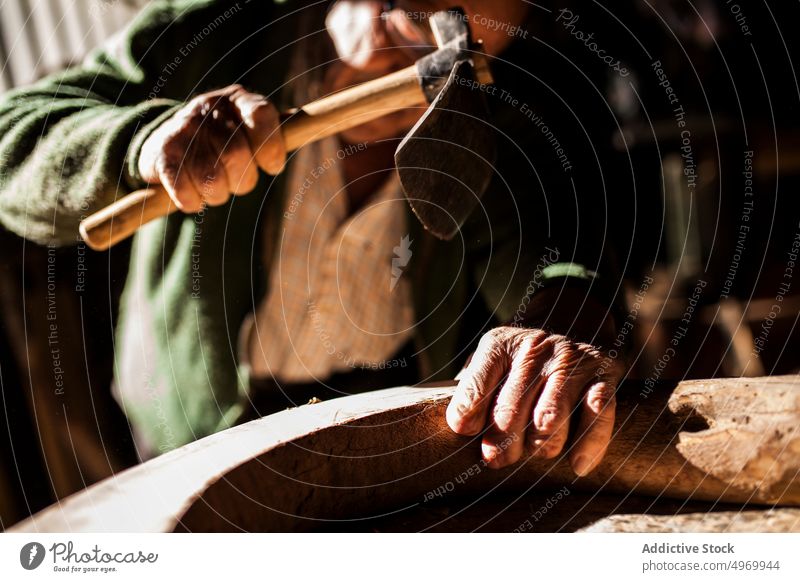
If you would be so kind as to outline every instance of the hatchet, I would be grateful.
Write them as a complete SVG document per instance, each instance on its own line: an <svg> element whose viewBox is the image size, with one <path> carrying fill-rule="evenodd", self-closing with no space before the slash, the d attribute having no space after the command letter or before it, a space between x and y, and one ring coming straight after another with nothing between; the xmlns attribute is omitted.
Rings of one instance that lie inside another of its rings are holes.
<svg viewBox="0 0 800 582"><path fill-rule="evenodd" d="M434 13L429 20L438 48L407 68L330 95L287 113L280 129L288 151L405 108L428 105L427 110L398 146L395 157L399 178L411 208L422 223L434 236L447 240L453 237L480 199L491 178L495 156L495 146L484 93L479 89L493 82L480 41L472 42L466 16L460 8ZM169 215L178 210L162 185L153 185L127 195L82 221L79 229L84 241L94 250L105 250L130 236L141 226L157 218Z"/></svg>

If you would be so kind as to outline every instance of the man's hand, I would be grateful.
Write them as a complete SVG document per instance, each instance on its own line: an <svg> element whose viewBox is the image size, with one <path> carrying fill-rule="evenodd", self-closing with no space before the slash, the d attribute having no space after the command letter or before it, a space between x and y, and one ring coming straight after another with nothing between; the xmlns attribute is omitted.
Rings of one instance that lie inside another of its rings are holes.
<svg viewBox="0 0 800 582"><path fill-rule="evenodd" d="M463 371L456 391L447 409L447 422L455 432L464 435L476 435L486 428L482 442L482 456L491 468L500 468L520 460L527 445L534 455L551 459L566 449L574 472L583 477L597 466L604 455L611 437L615 415L615 389L624 372L624 366L590 345L573 341L562 335L551 334L543 330L512 327L497 327L484 335L467 368ZM574 409L579 414L573 442L568 444L571 415Z"/></svg>
<svg viewBox="0 0 800 582"><path fill-rule="evenodd" d="M187 213L198 212L205 203L211 206L223 205L232 194L246 194L255 187L258 179L258 167L271 174L278 174L284 166L286 153L279 125L279 113L265 97L247 91L239 85L233 85L220 90L204 94L193 99L151 134L144 142L138 162L138 169L144 180L152 184L161 183L179 209Z"/></svg>

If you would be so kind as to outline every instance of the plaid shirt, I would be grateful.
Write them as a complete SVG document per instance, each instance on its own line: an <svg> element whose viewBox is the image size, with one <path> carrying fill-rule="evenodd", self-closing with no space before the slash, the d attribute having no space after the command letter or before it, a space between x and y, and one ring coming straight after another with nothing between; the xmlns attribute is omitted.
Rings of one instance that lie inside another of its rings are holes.
<svg viewBox="0 0 800 582"><path fill-rule="evenodd" d="M329 138L306 146L296 153L287 178L288 193L281 234L271 268L270 289L257 309L245 344L251 375L256 378L270 377L287 382L324 380L334 373L380 363L393 356L412 336L414 316L410 281L401 274L412 253L406 222L406 202L395 173L354 215L348 215L348 200L340 164L346 152L337 148L337 138Z"/></svg>

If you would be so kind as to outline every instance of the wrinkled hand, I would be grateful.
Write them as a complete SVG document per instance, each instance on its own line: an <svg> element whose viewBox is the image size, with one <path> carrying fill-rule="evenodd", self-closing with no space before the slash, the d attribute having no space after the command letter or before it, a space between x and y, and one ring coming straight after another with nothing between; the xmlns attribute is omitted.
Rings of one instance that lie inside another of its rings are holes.
<svg viewBox="0 0 800 582"><path fill-rule="evenodd" d="M279 125L279 115L275 107L265 97L247 91L238 84L197 96L154 131L144 142L138 162L138 169L144 180L152 184L161 183L179 209L187 213L197 212L206 204L212 206L224 204L232 194L247 194L257 185L259 167L271 174L279 174L285 162L286 153Z"/></svg>
<svg viewBox="0 0 800 582"><path fill-rule="evenodd" d="M475 435L486 429L482 441L482 456L491 468L500 468L520 460L526 448L540 458L552 458L567 450L571 465L576 474L583 476L595 468L605 454L612 434L615 415L615 389L624 372L624 366L593 346L541 330L512 327L497 327L484 335L467 368L462 372L457 389L447 409L447 422L457 434ZM578 413L574 441L568 445L571 414L575 408Z"/></svg>

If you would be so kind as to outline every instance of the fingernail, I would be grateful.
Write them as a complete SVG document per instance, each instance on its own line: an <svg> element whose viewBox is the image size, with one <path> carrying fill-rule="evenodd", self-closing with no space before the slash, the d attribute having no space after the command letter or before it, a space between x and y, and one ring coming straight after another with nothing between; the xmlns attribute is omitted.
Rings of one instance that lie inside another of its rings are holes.
<svg viewBox="0 0 800 582"><path fill-rule="evenodd" d="M592 469L592 460L588 455L582 454L576 457L572 462L572 467L574 471L578 476L582 477L587 475Z"/></svg>
<svg viewBox="0 0 800 582"><path fill-rule="evenodd" d="M498 468L497 461L498 456L499 452L495 446L486 443L482 443L481 447L483 459L490 468Z"/></svg>
<svg viewBox="0 0 800 582"><path fill-rule="evenodd" d="M483 428L475 418L470 418L466 413L467 407L461 404L451 404L446 411L446 419L448 424L455 433L467 436L472 436L477 434Z"/></svg>
<svg viewBox="0 0 800 582"><path fill-rule="evenodd" d="M264 103L263 99L258 98L251 96L249 96L241 100L240 111L243 122L249 127L255 127L256 123L255 124L254 113L256 108Z"/></svg>
<svg viewBox="0 0 800 582"><path fill-rule="evenodd" d="M457 407L451 404L447 407L445 417L447 423L453 431L458 432L458 430L461 426L461 415L457 409Z"/></svg>
<svg viewBox="0 0 800 582"><path fill-rule="evenodd" d="M279 163L274 163L270 164L269 168L265 168L265 170L269 175L276 176L281 173L282 173L285 168L286 163L284 161Z"/></svg>

